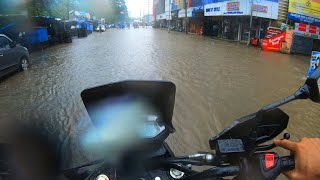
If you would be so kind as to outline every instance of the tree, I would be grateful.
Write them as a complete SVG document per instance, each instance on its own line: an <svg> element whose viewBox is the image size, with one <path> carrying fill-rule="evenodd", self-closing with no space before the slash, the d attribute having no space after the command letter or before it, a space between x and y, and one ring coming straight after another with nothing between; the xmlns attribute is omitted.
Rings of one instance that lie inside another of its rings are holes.
<svg viewBox="0 0 320 180"><path fill-rule="evenodd" d="M77 10L89 12L93 17L93 15L99 18L105 18L108 23L114 22L125 21L130 18L128 16L128 12L125 0L30 0L27 6L28 14L31 16L50 16L63 19L67 19L69 11L73 10Z"/></svg>

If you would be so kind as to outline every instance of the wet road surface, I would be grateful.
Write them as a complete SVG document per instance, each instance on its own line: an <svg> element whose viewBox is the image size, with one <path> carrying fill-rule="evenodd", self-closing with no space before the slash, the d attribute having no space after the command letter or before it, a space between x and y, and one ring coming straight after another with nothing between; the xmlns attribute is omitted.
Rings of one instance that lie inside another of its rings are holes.
<svg viewBox="0 0 320 180"><path fill-rule="evenodd" d="M65 167L75 166L94 158L86 153L80 144L82 136L92 125L80 97L80 93L83 89L116 81L132 79L155 80L168 80L174 82L177 87L176 101L173 122L177 131L166 140L177 155L209 150L208 139L216 134L237 118L257 111L261 106L291 94L305 81L309 62L309 56L291 55L262 51L257 48L247 48L242 44L173 32L169 34L165 30L149 29L132 29L130 30L109 30L103 33L94 33L86 38L80 39L74 39L72 44L64 44L46 48L45 50L32 53L31 57L32 65L26 72L20 72L1 80L0 87L0 127L4 139L18 125L33 125L43 128L49 133L59 138L61 146ZM320 136L320 127L319 118L320 106L309 101L298 101L282 107L290 116L288 131L294 141L305 136L311 137Z"/></svg>

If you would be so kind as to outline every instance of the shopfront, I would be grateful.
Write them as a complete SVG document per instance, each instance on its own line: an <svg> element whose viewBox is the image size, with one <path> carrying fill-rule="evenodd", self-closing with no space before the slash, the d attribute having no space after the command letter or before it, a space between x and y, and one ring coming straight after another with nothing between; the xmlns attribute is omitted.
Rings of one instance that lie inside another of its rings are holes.
<svg viewBox="0 0 320 180"><path fill-rule="evenodd" d="M188 18L188 29L190 33L195 34L202 35L203 33L203 25L204 17L203 6L197 6L199 7L194 7L190 8L192 13L190 18Z"/></svg>
<svg viewBox="0 0 320 180"><path fill-rule="evenodd" d="M160 28L167 28L167 26L166 13L162 13L164 14L160 14L156 16L157 27L158 26Z"/></svg>
<svg viewBox="0 0 320 180"><path fill-rule="evenodd" d="M291 52L296 53L309 54L313 51L320 51L320 10L319 12L320 6L320 1L298 0L290 0L289 3L288 15L288 19L295 21L295 31L293 35L291 47ZM319 11L315 11L316 8Z"/></svg>
<svg viewBox="0 0 320 180"><path fill-rule="evenodd" d="M179 19L177 27L178 27L178 31L185 31L185 27L189 33L196 34L202 34L202 29L203 13L203 6L198 6L200 7L191 7L187 9L187 13L186 14L185 9L182 9L178 11L178 17ZM187 14L187 19L186 17Z"/></svg>
<svg viewBox="0 0 320 180"><path fill-rule="evenodd" d="M178 12L177 30L177 31L181 32L185 32L186 24L186 13L185 9L180 9ZM190 11L191 10L187 9L187 17L190 17Z"/></svg>
<svg viewBox="0 0 320 180"><path fill-rule="evenodd" d="M295 31L293 35L292 41L291 50L292 53L296 53L307 54L307 55L311 54L312 51L320 51L320 42L319 44L320 36L320 27L314 26L316 25L312 25L301 23L295 23Z"/></svg>
<svg viewBox="0 0 320 180"><path fill-rule="evenodd" d="M251 38L261 38L265 32L268 25L271 19L278 19L278 0L264 0L254 1L253 6L249 1L245 0L230 1L222 0L217 2L204 5L204 17L223 17L218 19L214 19L206 18L207 20L209 19L206 29L213 27L211 32L213 36L221 37L226 39L242 41L247 41L250 29L250 16L252 13L252 19Z"/></svg>

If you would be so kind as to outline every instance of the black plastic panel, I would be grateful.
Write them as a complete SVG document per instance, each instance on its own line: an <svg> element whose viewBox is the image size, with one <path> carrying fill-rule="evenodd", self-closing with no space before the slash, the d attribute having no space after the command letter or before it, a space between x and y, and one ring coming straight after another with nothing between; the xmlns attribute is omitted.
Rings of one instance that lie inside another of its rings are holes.
<svg viewBox="0 0 320 180"><path fill-rule="evenodd" d="M174 132L174 128L172 124L172 119L174 107L175 99L175 95L176 89L175 84L171 82L159 81L123 81L96 87L84 90L81 94L82 99L87 110L93 123L96 124L96 119L93 118L92 109L97 103L116 97L124 96L129 94L142 97L152 108L156 110L160 113L159 115L167 127L169 128L170 132Z"/></svg>
<svg viewBox="0 0 320 180"><path fill-rule="evenodd" d="M241 139L228 139L224 140L218 140L218 148L219 153L224 154L241 153L245 151L244 148L243 144Z"/></svg>
<svg viewBox="0 0 320 180"><path fill-rule="evenodd" d="M285 129L286 129L288 123L289 117L286 113L281 110L277 108L272 110L271 110L262 114L262 119L258 121L257 113L252 114L239 119L234 122L220 133L216 136L210 139L209 142L211 149L215 149L218 140L227 139L241 139L244 145L244 147L263 143L273 139Z"/></svg>

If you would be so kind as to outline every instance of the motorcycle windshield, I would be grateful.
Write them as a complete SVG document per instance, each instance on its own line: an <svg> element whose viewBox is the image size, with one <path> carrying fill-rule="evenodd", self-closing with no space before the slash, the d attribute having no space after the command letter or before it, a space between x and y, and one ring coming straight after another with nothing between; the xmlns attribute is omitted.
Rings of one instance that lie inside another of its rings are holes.
<svg viewBox="0 0 320 180"><path fill-rule="evenodd" d="M100 127L106 124L113 124L130 123L134 129L133 124L138 123L142 124L144 127L139 126L139 134L144 137L150 137L155 136L160 133L165 126L170 132L174 132L174 128L172 124L172 117L174 105L175 93L175 86L172 82L149 81L123 81L125 82L120 82L97 87L84 90L81 94L82 99L90 117L93 123L96 127Z"/></svg>

